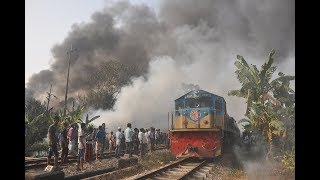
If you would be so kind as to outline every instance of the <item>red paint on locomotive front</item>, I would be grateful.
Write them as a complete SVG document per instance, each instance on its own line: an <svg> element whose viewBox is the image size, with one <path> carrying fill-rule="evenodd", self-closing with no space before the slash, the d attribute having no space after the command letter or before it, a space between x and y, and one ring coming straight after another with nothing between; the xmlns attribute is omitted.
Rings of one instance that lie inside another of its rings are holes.
<svg viewBox="0 0 320 180"><path fill-rule="evenodd" d="M175 131L171 132L171 153L177 157L209 157L207 158L219 156L221 153L221 133L217 131Z"/></svg>

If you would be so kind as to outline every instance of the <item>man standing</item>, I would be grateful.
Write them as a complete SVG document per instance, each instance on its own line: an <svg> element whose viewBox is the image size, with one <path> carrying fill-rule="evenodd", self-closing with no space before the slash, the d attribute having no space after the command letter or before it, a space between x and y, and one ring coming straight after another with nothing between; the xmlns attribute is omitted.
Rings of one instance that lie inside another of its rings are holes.
<svg viewBox="0 0 320 180"><path fill-rule="evenodd" d="M81 128L78 135L78 157L77 166L77 170L83 170L84 168L83 169L84 157L84 152L85 154L84 150L86 141L85 131L84 133L86 126L86 124L85 123L81 123Z"/></svg>
<svg viewBox="0 0 320 180"><path fill-rule="evenodd" d="M72 124L68 131L68 134L67 134L69 142L69 150L70 154L75 155L76 155L76 151L75 150L77 138L76 137L76 128L75 126L77 125L73 124Z"/></svg>
<svg viewBox="0 0 320 180"><path fill-rule="evenodd" d="M155 149L155 128L153 127L151 127L149 132L147 133L149 133L150 143L150 149L152 153Z"/></svg>
<svg viewBox="0 0 320 180"><path fill-rule="evenodd" d="M109 138L109 152L112 152L114 148L115 142L115 138L113 132L114 131L111 131L108 140Z"/></svg>
<svg viewBox="0 0 320 180"><path fill-rule="evenodd" d="M155 134L155 148L157 148L159 146L160 142L160 129L156 129Z"/></svg>
<svg viewBox="0 0 320 180"><path fill-rule="evenodd" d="M104 132L102 129L102 126L100 126L99 125L98 130L95 136L96 140L96 160L100 159L98 157L99 152L100 154L100 158L102 158L103 154L102 155L103 151L100 149L102 148Z"/></svg>
<svg viewBox="0 0 320 180"><path fill-rule="evenodd" d="M140 128L140 133L139 131L138 137L140 144L140 156L143 157L145 155L147 143L147 139L145 135L145 130L142 128Z"/></svg>
<svg viewBox="0 0 320 180"><path fill-rule="evenodd" d="M54 122L53 124L49 126L48 131L49 146L49 150L47 160L47 165L50 165L51 157L54 153L54 168L57 170L61 168L59 167L58 166L58 158L59 154L57 149L58 143L58 139L57 134L56 134L58 129L58 125L59 121L60 121L59 116L56 115L54 118Z"/></svg>
<svg viewBox="0 0 320 180"><path fill-rule="evenodd" d="M133 139L132 137L134 154L138 155L139 147L140 142L139 141L138 135L139 131L138 128L134 128Z"/></svg>
<svg viewBox="0 0 320 180"><path fill-rule="evenodd" d="M107 144L106 140L107 140L106 136L105 123L102 123L102 133L103 131L102 135L103 133L102 139L103 137L102 144L101 153L99 154L102 154L101 158L104 158L104 155L103 154L106 147L106 142Z"/></svg>
<svg viewBox="0 0 320 180"><path fill-rule="evenodd" d="M61 137L60 144L62 150L61 155L61 165L67 162L68 150L68 146L67 131L68 131L67 128L67 124L65 121L63 124L63 129L61 133Z"/></svg>
<svg viewBox="0 0 320 180"><path fill-rule="evenodd" d="M117 158L121 157L119 156L120 154L121 142L122 136L121 129L122 128L118 127L118 130L115 135L116 135L116 143L115 154L116 158Z"/></svg>
<svg viewBox="0 0 320 180"><path fill-rule="evenodd" d="M149 152L150 148L150 138L149 129L146 128L145 132L145 136L147 140L146 152Z"/></svg>
<svg viewBox="0 0 320 180"><path fill-rule="evenodd" d="M126 150L126 154L129 154L129 157L132 157L132 145L133 141L132 143L133 130L131 128L131 123L129 123L128 122L127 127L124 133L125 134Z"/></svg>

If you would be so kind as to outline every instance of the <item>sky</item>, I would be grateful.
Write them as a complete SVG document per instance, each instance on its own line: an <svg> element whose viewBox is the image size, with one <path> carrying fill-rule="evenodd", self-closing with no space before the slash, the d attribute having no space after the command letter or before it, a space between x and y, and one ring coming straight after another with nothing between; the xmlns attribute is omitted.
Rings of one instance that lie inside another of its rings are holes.
<svg viewBox="0 0 320 180"><path fill-rule="evenodd" d="M106 3L111 2L110 0L26 0L25 3L25 72L25 84L32 75L33 74L45 69L49 69L50 65L53 61L51 50L54 44L61 43L68 33L74 23L88 22L91 16L95 11L103 9ZM131 3L136 4L143 3L156 10L159 4L159 0L130 0Z"/></svg>

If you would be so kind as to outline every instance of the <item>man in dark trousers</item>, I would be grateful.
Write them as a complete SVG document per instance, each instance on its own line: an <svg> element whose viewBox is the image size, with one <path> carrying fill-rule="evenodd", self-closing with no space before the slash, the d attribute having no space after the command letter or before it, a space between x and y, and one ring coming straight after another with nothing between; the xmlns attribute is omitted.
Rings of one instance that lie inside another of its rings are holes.
<svg viewBox="0 0 320 180"><path fill-rule="evenodd" d="M101 159L102 158L104 158L104 154L103 154L106 148L107 139L106 135L106 131L105 128L106 130L105 123L102 123L102 130L103 134L102 139L103 137L102 143L103 141L101 151L100 155L101 153L102 155Z"/></svg>
<svg viewBox="0 0 320 180"><path fill-rule="evenodd" d="M61 165L67 162L68 150L68 142L69 144L67 136L68 131L67 127L68 127L66 122L64 122L63 125L63 129L61 133L61 137L60 144L62 150L61 155Z"/></svg>
<svg viewBox="0 0 320 180"><path fill-rule="evenodd" d="M58 139L57 135L58 127L59 120L60 122L59 116L56 115L54 118L54 122L53 124L49 126L48 131L49 149L47 160L47 165L50 165L51 157L54 153L54 168L57 170L61 169L60 168L58 165L58 159L59 155L57 147L58 147Z"/></svg>

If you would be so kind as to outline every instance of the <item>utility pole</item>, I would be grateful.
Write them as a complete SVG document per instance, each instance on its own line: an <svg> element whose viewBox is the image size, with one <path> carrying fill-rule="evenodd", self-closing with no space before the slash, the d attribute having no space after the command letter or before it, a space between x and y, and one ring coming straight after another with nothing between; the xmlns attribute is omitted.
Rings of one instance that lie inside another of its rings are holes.
<svg viewBox="0 0 320 180"><path fill-rule="evenodd" d="M71 54L77 50L75 48L74 50L71 43L71 47L70 51L67 52L67 53L69 56L68 60L68 64L67 79L66 88L65 97L65 101L64 112L64 116L66 115L67 105L67 96L68 90L69 74L70 68Z"/></svg>
<svg viewBox="0 0 320 180"><path fill-rule="evenodd" d="M55 96L53 97L58 98L53 94L51 93L52 85L51 83L50 86L50 90L48 93L47 91L48 97L46 97L48 101L47 104L46 112L47 111L48 113L49 105L49 104L51 96Z"/></svg>

